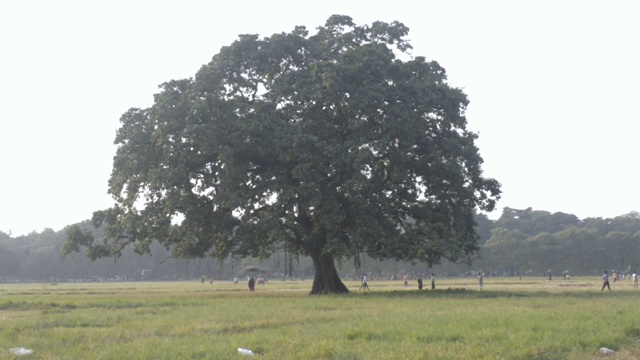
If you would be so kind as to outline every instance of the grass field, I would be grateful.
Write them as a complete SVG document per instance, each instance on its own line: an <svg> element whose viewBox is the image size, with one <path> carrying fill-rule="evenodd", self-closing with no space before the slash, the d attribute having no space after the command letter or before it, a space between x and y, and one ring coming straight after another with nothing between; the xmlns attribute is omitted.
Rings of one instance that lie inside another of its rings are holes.
<svg viewBox="0 0 640 360"><path fill-rule="evenodd" d="M479 292L474 278L439 278L436 290L418 290L415 280L405 289L401 281L370 281L370 291L358 291L358 282L346 282L352 293L339 296L308 296L312 282L271 281L268 285L257 285L256 293L249 293L244 283L235 285L230 282L144 282L29 284L0 284L0 358L12 359L9 349L19 347L30 349L34 353L20 358L40 359L240 359L238 348L251 349L256 355L252 358L273 359L600 359L640 359L640 289L633 289L629 282L612 283L612 291L600 292L600 280L596 277L546 281L542 278L487 278L484 291ZM613 349L615 353L606 357L600 353L601 346Z"/></svg>

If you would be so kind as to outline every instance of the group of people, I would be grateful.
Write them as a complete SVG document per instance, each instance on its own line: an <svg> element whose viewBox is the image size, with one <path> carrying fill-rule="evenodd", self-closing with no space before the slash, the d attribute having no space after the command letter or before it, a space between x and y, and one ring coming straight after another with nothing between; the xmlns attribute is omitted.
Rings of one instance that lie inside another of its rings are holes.
<svg viewBox="0 0 640 360"><path fill-rule="evenodd" d="M477 279L480 291L481 290L483 290L483 274L482 272L478 272ZM436 284L435 276L432 272L430 279L431 283L431 288L433 291L436 287L435 282ZM419 290L422 290L423 286L423 281L421 277L418 277L418 286Z"/></svg>
<svg viewBox="0 0 640 360"><path fill-rule="evenodd" d="M432 291L433 290L436 288L436 284L435 275L432 273L430 277L431 287ZM421 277L418 277L418 284L419 290L422 290L423 286L423 281Z"/></svg>
<svg viewBox="0 0 640 360"><path fill-rule="evenodd" d="M363 274L362 281L361 285L359 290L369 290L367 280L367 276ZM483 290L483 273L479 272L477 276L478 285L480 290ZM436 287L436 283L435 274L431 273L430 280L431 284L431 288L433 291ZM423 289L423 281L422 276L418 276L417 281L419 291ZM408 274L403 275L404 287L408 287L408 278L409 280Z"/></svg>
<svg viewBox="0 0 640 360"><path fill-rule="evenodd" d="M431 282L431 290L435 289L435 285L436 281L435 279L435 275L432 273L430 278ZM422 276L418 276L417 281L419 290L422 290L423 286L423 281ZM408 287L408 278L409 280L408 274L403 275L404 287Z"/></svg>
<svg viewBox="0 0 640 360"><path fill-rule="evenodd" d="M603 291L606 287L610 292L612 287L610 287L608 271L604 271L604 273L602 276L603 283L601 291ZM255 290L256 279L252 276L248 280L248 287L250 292L254 292ZM477 279L479 290L483 290L484 277L482 272L478 272ZM359 290L369 290L366 273L362 278L361 285ZM634 271L631 276L632 278L632 285L634 288L638 288L638 280L637 273ZM431 283L431 288L433 291L436 287L436 283L435 276L432 272L430 279ZM419 290L423 290L423 280L421 276L418 276L417 281ZM408 287L408 274L403 275L404 287Z"/></svg>
<svg viewBox="0 0 640 360"><path fill-rule="evenodd" d="M365 274L362 278L362 282L360 287L359 290L369 290L368 284L367 281L367 275ZM430 280L431 282L431 290L435 289L435 285L436 281L435 276L432 272ZM422 290L423 286L423 280L421 276L418 276L417 281L419 290ZM403 275L404 286L407 287L408 285L408 274Z"/></svg>
<svg viewBox="0 0 640 360"><path fill-rule="evenodd" d="M602 276L603 283L601 291L602 291L606 288L610 291L611 291L611 287L610 287L608 271L605 270L603 275ZM636 271L633 271L632 276L631 274L632 284L633 288L638 288L638 279ZM613 280L616 282L617 278Z"/></svg>
<svg viewBox="0 0 640 360"><path fill-rule="evenodd" d="M435 286L436 280L435 281L435 276L432 272L430 279L431 283L431 288L432 290L435 289L436 285ZM421 276L418 276L417 281L418 285L418 289L421 290L423 289L423 280ZM405 287L407 286L407 282L406 280L408 275L405 275Z"/></svg>

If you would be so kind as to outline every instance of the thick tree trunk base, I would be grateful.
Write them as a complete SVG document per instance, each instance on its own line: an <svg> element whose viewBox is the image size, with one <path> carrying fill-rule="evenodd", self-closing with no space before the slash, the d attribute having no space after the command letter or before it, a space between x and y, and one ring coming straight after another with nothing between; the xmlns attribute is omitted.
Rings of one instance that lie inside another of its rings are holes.
<svg viewBox="0 0 640 360"><path fill-rule="evenodd" d="M318 256L311 255L315 266L315 275L312 288L310 295L331 294L340 294L349 293L348 288L343 283L339 277L334 263L333 258L323 255L316 255Z"/></svg>

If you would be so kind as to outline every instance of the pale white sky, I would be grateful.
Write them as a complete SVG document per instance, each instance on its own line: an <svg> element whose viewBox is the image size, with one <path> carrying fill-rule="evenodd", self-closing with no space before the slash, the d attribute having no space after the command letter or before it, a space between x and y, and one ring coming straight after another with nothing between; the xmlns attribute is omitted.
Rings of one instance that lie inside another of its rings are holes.
<svg viewBox="0 0 640 360"><path fill-rule="evenodd" d="M413 53L437 61L446 68L451 84L464 89L471 102L467 114L470 129L481 134L477 144L485 161L484 174L502 182L503 196L491 218L497 218L504 207L572 213L580 217L612 217L640 210L639 151L640 120L636 107L640 98L640 1L346 1L241 1L220 3L216 1L37 1L4 1L0 3L0 230L17 236L49 228L56 230L91 217L92 212L112 205L106 189L115 150L113 141L120 117L129 107L149 107L161 82L191 77L223 46L230 44L239 34L252 33L268 36L304 25L312 32L332 14L350 15L357 24L398 20L409 27Z"/></svg>

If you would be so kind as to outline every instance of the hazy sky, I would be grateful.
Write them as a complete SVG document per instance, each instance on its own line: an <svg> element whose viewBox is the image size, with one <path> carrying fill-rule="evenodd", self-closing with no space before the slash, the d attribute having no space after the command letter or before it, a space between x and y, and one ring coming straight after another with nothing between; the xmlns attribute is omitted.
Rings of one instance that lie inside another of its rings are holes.
<svg viewBox="0 0 640 360"><path fill-rule="evenodd" d="M332 14L350 15L360 25L378 21L400 21L410 28L409 38L414 48L412 53L440 63L448 71L450 84L464 89L471 102L467 112L469 129L479 133L478 147L484 160L484 174L502 182L503 196L491 217L496 219L505 207L572 213L580 217L612 217L640 210L640 117L636 109L640 96L640 2L636 1L316 1L312 2L290 1L210 1L4 1L0 3L0 230L17 236L49 228L56 230L91 217L92 212L112 205L106 189L115 150L113 141L120 117L130 107L149 107L162 81L192 77L222 46L229 45L239 34L254 33L264 36L293 30L296 25L304 25L312 32Z"/></svg>

